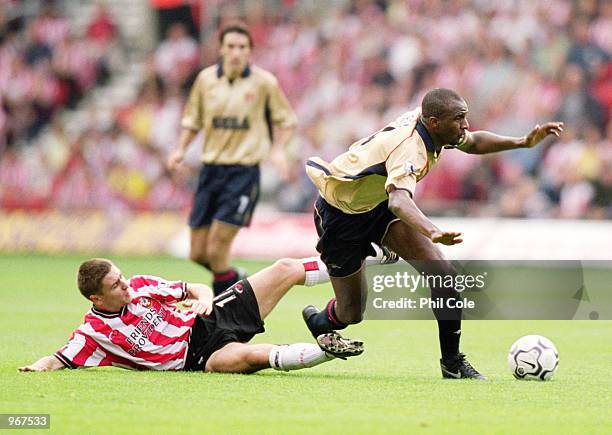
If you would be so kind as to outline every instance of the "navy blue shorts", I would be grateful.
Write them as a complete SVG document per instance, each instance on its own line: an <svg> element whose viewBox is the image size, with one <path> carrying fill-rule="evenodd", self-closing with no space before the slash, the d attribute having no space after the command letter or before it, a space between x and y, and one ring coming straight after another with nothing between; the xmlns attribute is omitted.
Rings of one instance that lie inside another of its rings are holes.
<svg viewBox="0 0 612 435"><path fill-rule="evenodd" d="M205 164L201 167L189 222L190 227L197 228L208 226L215 220L240 227L250 225L252 214L259 198L259 190L260 170L258 165L253 166L233 165L217 165Z"/></svg>
<svg viewBox="0 0 612 435"><path fill-rule="evenodd" d="M385 201L377 206L371 211L359 214L347 214L332 206L319 196L315 204L314 219L319 238L316 248L321 255L322 260L328 268L330 276L341 277L351 275L360 269L362 261L368 256L377 255L371 244L372 242L381 245L391 223L399 219L388 209L388 201Z"/></svg>

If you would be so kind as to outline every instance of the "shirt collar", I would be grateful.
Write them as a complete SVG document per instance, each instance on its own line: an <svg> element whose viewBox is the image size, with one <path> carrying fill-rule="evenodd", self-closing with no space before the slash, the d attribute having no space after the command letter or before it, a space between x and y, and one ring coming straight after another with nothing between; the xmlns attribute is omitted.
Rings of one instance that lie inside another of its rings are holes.
<svg viewBox="0 0 612 435"><path fill-rule="evenodd" d="M111 312L97 308L94 306L92 306L91 311L95 314L102 317L108 318L119 317L123 315L126 307L124 306L117 312Z"/></svg>
<svg viewBox="0 0 612 435"><path fill-rule="evenodd" d="M247 63L241 75L242 79L248 77L251 73L251 71L250 64ZM222 77L224 73L222 60L217 63L217 77L220 78Z"/></svg>
<svg viewBox="0 0 612 435"><path fill-rule="evenodd" d="M436 147L429 133L420 118L416 124L416 129L425 144L427 151L432 153L436 153L437 151Z"/></svg>

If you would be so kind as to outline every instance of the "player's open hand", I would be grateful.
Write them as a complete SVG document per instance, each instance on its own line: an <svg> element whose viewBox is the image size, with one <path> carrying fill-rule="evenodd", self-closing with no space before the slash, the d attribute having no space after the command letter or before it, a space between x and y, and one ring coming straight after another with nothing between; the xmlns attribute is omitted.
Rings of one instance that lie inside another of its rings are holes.
<svg viewBox="0 0 612 435"><path fill-rule="evenodd" d="M549 135L554 135L559 137L563 130L564 125L563 122L549 122L542 125L536 125L532 131L526 136L525 141L525 146L529 148L533 147L540 142Z"/></svg>
<svg viewBox="0 0 612 435"><path fill-rule="evenodd" d="M33 365L19 367L18 370L20 372L43 372L48 370L44 367L37 366L36 364L31 364Z"/></svg>
<svg viewBox="0 0 612 435"><path fill-rule="evenodd" d="M179 165L183 162L184 158L184 152L181 150L174 150L169 156L167 162L167 168L171 171L173 171L178 168Z"/></svg>
<svg viewBox="0 0 612 435"><path fill-rule="evenodd" d="M193 299L184 301L183 305L188 308L193 312L201 316L209 316L213 309L213 304L212 298L208 297L209 296L205 296L199 299Z"/></svg>
<svg viewBox="0 0 612 435"><path fill-rule="evenodd" d="M454 245L462 242L463 240L461 237L462 233L458 232L440 231L435 231L431 236L432 242L436 243L440 243L446 245Z"/></svg>

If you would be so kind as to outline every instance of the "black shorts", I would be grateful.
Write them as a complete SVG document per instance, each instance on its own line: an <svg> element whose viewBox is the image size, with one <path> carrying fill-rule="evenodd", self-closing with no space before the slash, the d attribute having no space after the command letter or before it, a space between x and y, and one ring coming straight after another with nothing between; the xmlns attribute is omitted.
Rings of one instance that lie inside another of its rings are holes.
<svg viewBox="0 0 612 435"><path fill-rule="evenodd" d="M195 194L189 221L190 228L198 228L208 226L215 220L237 226L248 226L259 197L259 190L260 170L258 165L253 166L233 165L221 165L203 164L199 174L197 190Z"/></svg>
<svg viewBox="0 0 612 435"><path fill-rule="evenodd" d="M322 260L328 268L330 276L341 277L350 275L358 271L363 260L368 256L372 256L376 254L371 244L372 242L381 245L389 227L392 222L399 220L388 208L388 201L385 201L377 206L371 211L359 214L347 214L332 206L319 196L315 204L314 219L319 238L316 248L321 255Z"/></svg>
<svg viewBox="0 0 612 435"><path fill-rule="evenodd" d="M213 311L209 317L197 316L191 332L189 345L184 370L189 371L204 371L207 361L214 352L231 342L239 342L244 343L250 341L255 335L264 331L264 323L260 316L258 304L251 286L247 279L238 282L214 298L214 306Z"/></svg>

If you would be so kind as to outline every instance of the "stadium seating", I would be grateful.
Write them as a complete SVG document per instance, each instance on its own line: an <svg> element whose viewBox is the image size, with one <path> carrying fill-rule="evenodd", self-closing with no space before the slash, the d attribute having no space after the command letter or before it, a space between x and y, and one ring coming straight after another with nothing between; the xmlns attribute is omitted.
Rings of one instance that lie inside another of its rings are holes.
<svg viewBox="0 0 612 435"><path fill-rule="evenodd" d="M611 217L612 121L612 76L609 3L603 2L590 9L584 4L560 0L552 2L522 2L518 9L502 1L488 2L485 8L458 7L439 1L336 2L330 9L288 1L281 12L259 2L216 2L194 20L205 19L200 64L208 65L216 60L216 34L205 26L219 16L226 20L243 17L253 31L255 42L253 61L275 73L296 110L301 124L292 151L296 158L294 182L283 185L271 171L264 172L263 188L270 206L285 211L309 211L314 191L300 167L308 155L332 156L404 111L418 104L424 92L434 86L457 88L469 103L472 129L485 128L512 135L523 135L539 121L563 119L568 127L562 138L531 150L481 158L452 152L419 186L418 201L427 212L438 215L591 218ZM99 206L91 201L94 192L105 206L142 210L184 210L189 207L193 172L170 177L163 168L165 156L178 138L178 124L186 92L198 69L194 43L187 34L183 46L191 50L189 60L170 70L159 67L166 40L152 44L151 11L144 13L146 1L129 2L146 29L139 43L134 31L134 14L117 14L119 2L109 2L109 23L116 23L118 43L95 51L81 48L89 25L97 19L94 1L83 3L89 13L77 14L69 7L65 16L50 17L43 9L29 17L14 1L12 12L1 19L4 29L0 50L2 68L0 130L4 139L0 149L0 205L6 208L68 206L81 209ZM47 50L31 43L36 28L46 28L48 49L55 55L69 50L72 60L59 69L43 66ZM82 168L84 182L77 177L67 177L72 164ZM120 60L108 82L103 83L113 57ZM190 163L197 167L197 145L192 147ZM52 116L76 107L71 116ZM44 93L36 93L43 80L47 85ZM8 77L19 77L8 86Z"/></svg>

